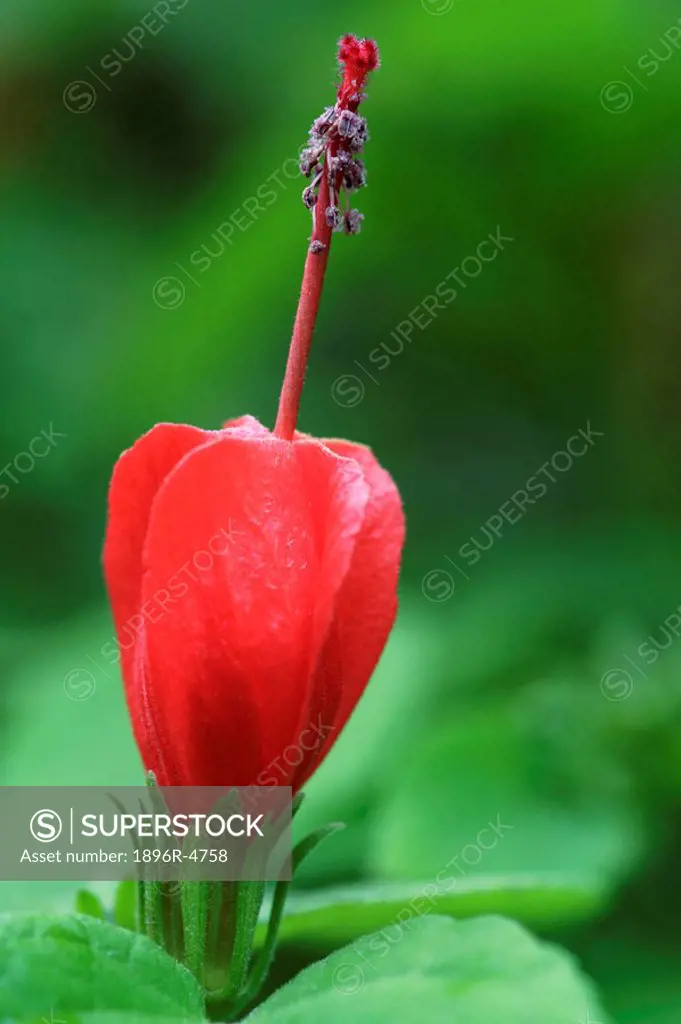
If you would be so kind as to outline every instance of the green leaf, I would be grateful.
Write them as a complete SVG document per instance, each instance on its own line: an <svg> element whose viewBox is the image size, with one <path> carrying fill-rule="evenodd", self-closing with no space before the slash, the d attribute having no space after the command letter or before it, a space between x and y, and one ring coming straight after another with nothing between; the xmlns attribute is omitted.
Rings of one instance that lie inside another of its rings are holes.
<svg viewBox="0 0 681 1024"><path fill-rule="evenodd" d="M55 1016L54 1024L158 1024L158 1017L132 1012L96 1012L86 1014L67 1020L62 1016L60 1020ZM196 1018L178 1017L164 1019L163 1024L195 1024ZM51 1024L49 1016L44 1020L40 1020L36 1024Z"/></svg>
<svg viewBox="0 0 681 1024"><path fill-rule="evenodd" d="M58 1019L55 1013L54 1024L158 1024L158 1017L134 1012L96 1012L67 1018L63 1015ZM164 1019L163 1024L195 1024L196 1018L178 1017ZM49 1017L40 1020L35 1024L51 1024Z"/></svg>
<svg viewBox="0 0 681 1024"><path fill-rule="evenodd" d="M542 756L542 748L516 702L511 705L493 704L479 711L458 714L414 753L376 822L373 836L371 873L379 877L397 879L435 875L448 864L451 876L464 878L482 874L575 872L602 876L604 886L619 880L632 869L643 849L643 836L627 794L600 793L594 785L589 792L562 779L556 759Z"/></svg>
<svg viewBox="0 0 681 1024"><path fill-rule="evenodd" d="M137 927L138 906L140 897L139 883L133 880L124 880L118 884L115 890L113 902L113 919L115 923L124 928L134 931Z"/></svg>
<svg viewBox="0 0 681 1024"><path fill-rule="evenodd" d="M550 930L587 920L603 910L607 902L599 879L567 875L554 877L514 874L510 876L481 876L436 884L432 878L426 882L361 884L314 892L294 892L289 895L279 933L279 941L326 947L337 947L362 935L388 925L406 910L412 918L429 913L465 918L488 914L499 914L517 919L531 928ZM256 943L262 943L266 927L263 919L256 938Z"/></svg>
<svg viewBox="0 0 681 1024"><path fill-rule="evenodd" d="M364 1024L453 1024L577 1024L588 1020L606 1022L589 983L582 977L570 957L561 950L539 942L515 922L491 917L462 922L432 915L367 936L310 967L277 992L246 1019L253 1024L339 1024L358 1019Z"/></svg>
<svg viewBox="0 0 681 1024"><path fill-rule="evenodd" d="M4 919L0 924L0 1019L11 1018L22 1020L52 1012L55 1018L62 1014L114 1011L127 1011L156 1017L198 1020L203 1018L203 997L191 974L145 937L92 918L81 916L28 916Z"/></svg>
<svg viewBox="0 0 681 1024"><path fill-rule="evenodd" d="M76 913L103 920L106 915L104 905L98 896L88 890L79 890L76 895L75 908Z"/></svg>

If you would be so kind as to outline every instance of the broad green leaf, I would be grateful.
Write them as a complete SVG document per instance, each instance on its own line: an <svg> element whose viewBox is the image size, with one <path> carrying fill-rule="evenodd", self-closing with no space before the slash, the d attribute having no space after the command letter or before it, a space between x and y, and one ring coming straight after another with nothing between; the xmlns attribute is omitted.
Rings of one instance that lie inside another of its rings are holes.
<svg viewBox="0 0 681 1024"><path fill-rule="evenodd" d="M368 883L313 892L293 892L289 896L279 934L279 941L326 947L335 947L406 917L410 919L431 913L459 918L465 918L488 914L498 914L514 918L534 929L550 930L587 920L600 912L605 906L604 891L598 880L566 875L553 877L515 874L511 876L481 876L465 879L403 883ZM265 927L264 917L255 941L263 942Z"/></svg>
<svg viewBox="0 0 681 1024"><path fill-rule="evenodd" d="M159 1017L133 1012L96 1012L75 1016L61 1014L58 1019L55 1013L54 1024L159 1024ZM163 1024L196 1024L196 1018L182 1017L164 1018ZM49 1015L45 1018L40 1018L34 1024L52 1024Z"/></svg>
<svg viewBox="0 0 681 1024"><path fill-rule="evenodd" d="M576 1024L589 1020L607 1024L590 984L581 976L571 958L561 950L539 942L516 923L495 916L462 922L432 915L364 937L306 969L247 1017L249 1024L337 1024L354 1021L370 1024L499 1024Z"/></svg>
<svg viewBox="0 0 681 1024"><path fill-rule="evenodd" d="M74 1016L61 1014L58 1019L55 1013L53 1024L159 1024L159 1017L139 1013L134 1012L100 1012L90 1013ZM196 1024L196 1018L182 1017L164 1018L163 1024ZM40 1018L34 1024L52 1024L49 1015L45 1018ZM22 1020L21 1024L26 1024Z"/></svg>
<svg viewBox="0 0 681 1024"><path fill-rule="evenodd" d="M453 877L471 877L482 874L574 872L602 877L604 886L628 873L641 853L643 838L625 795L599 792L595 784L587 792L563 776L554 754L532 731L533 721L524 718L517 701L511 706L493 703L481 711L462 713L432 736L413 756L374 827L372 873L385 878L429 877L446 868Z"/></svg>
<svg viewBox="0 0 681 1024"><path fill-rule="evenodd" d="M20 1020L52 1013L57 1019L60 1014L124 1011L165 1018L203 1019L203 1000L201 992L192 975L147 938L93 918L77 915L58 917L41 916L7 917L0 922L0 1019L13 1018Z"/></svg>

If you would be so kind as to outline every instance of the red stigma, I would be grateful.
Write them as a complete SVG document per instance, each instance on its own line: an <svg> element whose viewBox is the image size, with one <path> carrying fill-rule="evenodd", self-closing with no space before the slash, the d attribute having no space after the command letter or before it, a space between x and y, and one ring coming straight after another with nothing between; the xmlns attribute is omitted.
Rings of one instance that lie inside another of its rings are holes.
<svg viewBox="0 0 681 1024"><path fill-rule="evenodd" d="M362 94L365 82L369 73L377 68L379 64L379 53L377 44L374 40L366 39L359 40L354 34L347 34L340 41L339 46L338 57L343 73L341 84L338 91L338 100L341 108L355 110L362 98Z"/></svg>

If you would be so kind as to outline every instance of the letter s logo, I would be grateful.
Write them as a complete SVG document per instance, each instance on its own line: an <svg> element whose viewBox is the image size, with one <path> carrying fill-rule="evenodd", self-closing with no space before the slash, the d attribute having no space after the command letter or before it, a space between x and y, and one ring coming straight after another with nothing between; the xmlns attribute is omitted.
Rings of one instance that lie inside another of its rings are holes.
<svg viewBox="0 0 681 1024"><path fill-rule="evenodd" d="M30 823L30 831L34 838L40 842L51 842L58 838L62 830L62 821L58 814L54 811L48 809L44 809L35 813L32 817Z"/></svg>

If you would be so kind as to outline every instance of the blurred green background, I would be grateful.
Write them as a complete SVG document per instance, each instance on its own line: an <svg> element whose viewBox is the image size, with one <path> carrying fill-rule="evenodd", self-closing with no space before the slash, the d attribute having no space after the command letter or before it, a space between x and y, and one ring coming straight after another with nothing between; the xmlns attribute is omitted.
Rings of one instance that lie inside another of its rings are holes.
<svg viewBox="0 0 681 1024"><path fill-rule="evenodd" d="M136 783L141 779L115 670L100 653L112 636L99 564L109 472L120 451L157 420L186 421L210 428L246 411L272 425L310 227L291 167L311 121L333 97L335 39L346 30L377 37L384 57L367 101L369 188L357 197L367 222L360 238L336 238L301 414L303 430L368 442L400 484L409 518L399 622L379 671L345 736L310 787L303 825L339 817L352 824L311 861L303 885L427 881L458 854L466 875L586 879L597 897L581 925L544 929L581 957L617 1021L668 1024L681 1020L679 844L681 840L681 597L679 351L681 55L679 6L665 0L520 0L417 0L245 5L234 0L168 0L153 13L147 2L3 0L1 9L1 440L2 784ZM480 270L469 261L456 297L402 348L392 334L448 276L497 230L514 240ZM58 887L2 885L2 907L48 905L71 896ZM520 516L506 504L548 460L553 479ZM500 820L508 829L490 851L463 856L483 827ZM589 423L596 441L581 457L556 456ZM370 355L384 343L393 352L387 362Z"/></svg>

